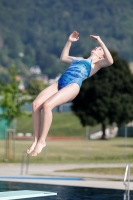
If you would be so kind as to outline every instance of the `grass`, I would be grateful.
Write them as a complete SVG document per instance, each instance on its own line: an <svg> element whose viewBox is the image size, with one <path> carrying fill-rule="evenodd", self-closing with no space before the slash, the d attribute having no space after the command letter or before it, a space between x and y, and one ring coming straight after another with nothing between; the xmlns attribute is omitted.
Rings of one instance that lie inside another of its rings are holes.
<svg viewBox="0 0 133 200"><path fill-rule="evenodd" d="M125 167L114 168L114 167L112 168L81 168L77 169L65 170L56 170L56 172L72 172L79 173L94 174L101 174L112 175L110 174L117 175L121 175L123 176L125 172ZM132 175L132 174L133 173L129 174Z"/></svg>
<svg viewBox="0 0 133 200"><path fill-rule="evenodd" d="M48 140L46 148L36 157L31 157L30 160L31 163L128 163L132 162L133 158L133 138L127 138L127 144L125 149L125 142L124 138L117 138L112 139L108 140L89 140L88 143L84 140L60 140L56 141ZM81 137L85 138L85 128L81 126L78 118L74 114L70 113L53 113L53 122L48 136L66 136ZM9 162L13 162L20 163L22 158L22 153L31 145L32 141L27 140L23 141L18 139L15 143L15 161L12 157L11 147L10 149ZM25 133L29 132L33 133L32 126L32 118L27 116L23 117L17 119L17 132ZM5 158L5 141L0 140L0 162L4 162ZM95 127L90 127L88 132L92 133L97 131L100 129L100 125Z"/></svg>
<svg viewBox="0 0 133 200"><path fill-rule="evenodd" d="M70 113L54 113L53 116L53 121L49 132L49 136L72 136L85 137L85 127L82 127L82 126L79 120L74 114ZM23 117L17 119L17 133L19 132L24 133L24 134L29 132L32 133L33 133L32 122L32 118L27 116L23 116ZM99 126L91 127L89 129L90 134L100 130L100 126L98 125Z"/></svg>
<svg viewBox="0 0 133 200"><path fill-rule="evenodd" d="M133 157L133 138L128 138L127 141L127 148L125 149L124 143L124 139L122 138L113 138L115 139L105 140L106 141L100 140L90 140L87 145L86 140L70 140L50 141L52 140L47 141L47 145L44 149L41 154L40 154L36 157L30 157L30 163L63 163L96 163L94 164L101 163L132 163ZM23 152L30 146L31 142L32 141L23 141L17 140L15 143L15 160L12 159L12 153L10 148L9 162L17 162L15 163L21 162L22 156L22 152ZM5 157L5 141L0 140L0 162L3 162Z"/></svg>

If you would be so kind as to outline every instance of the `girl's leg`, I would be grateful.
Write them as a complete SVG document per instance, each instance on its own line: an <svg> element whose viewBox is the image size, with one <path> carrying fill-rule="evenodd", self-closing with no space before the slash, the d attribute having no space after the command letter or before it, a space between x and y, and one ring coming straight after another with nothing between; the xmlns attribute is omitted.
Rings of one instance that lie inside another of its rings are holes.
<svg viewBox="0 0 133 200"><path fill-rule="evenodd" d="M42 105L47 99L58 91L57 84L58 83L54 83L54 84L50 86L45 89L37 96L32 105L32 119L33 123L34 137L34 141L30 147L27 151L28 155L29 154L32 152L36 145L38 140L39 140L40 133L41 121L41 113Z"/></svg>
<svg viewBox="0 0 133 200"><path fill-rule="evenodd" d="M74 84L69 85L66 87L60 90L52 96L46 101L44 102L43 107L44 115L44 119L42 128L42 132L35 148L33 151L32 156L36 156L37 154L41 152L42 148L45 147L46 143L45 141L50 127L51 126L52 118L52 109L57 106L67 102L75 98L79 92L79 86L77 84L73 83Z"/></svg>

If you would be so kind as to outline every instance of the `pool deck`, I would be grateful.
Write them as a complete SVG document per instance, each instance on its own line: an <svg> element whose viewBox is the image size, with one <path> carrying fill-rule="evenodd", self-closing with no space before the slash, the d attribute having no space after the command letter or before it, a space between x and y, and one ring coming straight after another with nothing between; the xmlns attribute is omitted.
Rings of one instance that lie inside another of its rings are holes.
<svg viewBox="0 0 133 200"><path fill-rule="evenodd" d="M126 164L30 164L29 168L28 172L29 171L28 175L24 174L25 175L21 175L21 164L10 164L6 163L8 164L0 164L0 181L9 181L22 182L37 183L57 185L77 186L84 187L106 188L119 189L125 189L125 187L123 183L124 176L112 175L101 174L101 175L96 174L65 172L57 172L56 170L76 169L77 168L99 168L104 167L102 168L109 167L125 167L126 169ZM130 182L130 190L133 190L133 182ZM130 164L130 167L133 167L133 164ZM133 178L131 175L130 179L133 180ZM26 169L24 167L24 173Z"/></svg>

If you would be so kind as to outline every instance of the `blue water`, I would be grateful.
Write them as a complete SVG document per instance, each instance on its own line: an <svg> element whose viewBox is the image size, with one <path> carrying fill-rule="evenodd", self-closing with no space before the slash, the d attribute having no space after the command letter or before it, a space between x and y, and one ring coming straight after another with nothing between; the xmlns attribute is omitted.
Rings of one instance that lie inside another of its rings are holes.
<svg viewBox="0 0 133 200"><path fill-rule="evenodd" d="M0 192L5 191L24 190L37 190L42 191L57 192L57 196L46 197L32 198L28 199L31 200L40 200L44 199L49 200L124 200L124 190L107 189L93 188L83 187L67 186L63 186L43 184L28 183L12 182L4 181L0 181ZM133 191L130 191L130 200L132 200L133 198Z"/></svg>
<svg viewBox="0 0 133 200"><path fill-rule="evenodd" d="M50 177L36 176L0 176L0 179L10 179L18 181L17 180L17 179L22 180L61 180L72 181L76 181L74 180L79 181L83 181L83 178L73 177Z"/></svg>

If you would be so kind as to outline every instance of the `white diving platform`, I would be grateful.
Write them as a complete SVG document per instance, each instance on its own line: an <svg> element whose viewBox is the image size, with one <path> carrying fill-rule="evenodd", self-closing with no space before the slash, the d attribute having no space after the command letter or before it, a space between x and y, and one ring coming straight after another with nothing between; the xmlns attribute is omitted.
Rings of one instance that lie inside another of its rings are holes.
<svg viewBox="0 0 133 200"><path fill-rule="evenodd" d="M34 197L38 197L49 196L57 195L57 193L52 192L40 191L24 190L20 190L18 191L14 191L0 192L0 200L8 200L21 199Z"/></svg>

